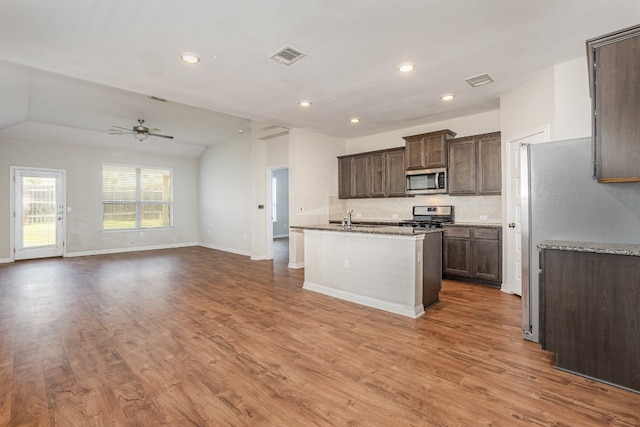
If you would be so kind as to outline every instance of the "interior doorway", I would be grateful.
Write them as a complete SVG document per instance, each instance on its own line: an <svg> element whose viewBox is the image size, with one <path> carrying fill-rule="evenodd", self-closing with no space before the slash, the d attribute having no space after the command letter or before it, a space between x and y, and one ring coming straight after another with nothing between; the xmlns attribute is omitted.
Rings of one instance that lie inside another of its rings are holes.
<svg viewBox="0 0 640 427"><path fill-rule="evenodd" d="M522 135L507 141L507 154L508 158L507 167L507 211L508 225L506 230L507 264L507 279L503 285L503 291L521 296L526 299L528 295L525 288L525 295L523 295L523 255L523 234L527 232L523 228L523 209L527 209L528 195L527 187L522 185L526 182L526 164L527 160L526 145L548 141L549 128L546 126L542 128L533 130Z"/></svg>
<svg viewBox="0 0 640 427"><path fill-rule="evenodd" d="M18 260L62 256L64 252L65 242L65 207L66 203L65 176L65 171L12 167L11 171L12 181L12 245L13 259Z"/></svg>
<svg viewBox="0 0 640 427"><path fill-rule="evenodd" d="M267 229L267 258L282 260L288 263L289 212L289 171L288 167L275 167L269 168L268 179L268 196L269 203L268 207L269 211Z"/></svg>

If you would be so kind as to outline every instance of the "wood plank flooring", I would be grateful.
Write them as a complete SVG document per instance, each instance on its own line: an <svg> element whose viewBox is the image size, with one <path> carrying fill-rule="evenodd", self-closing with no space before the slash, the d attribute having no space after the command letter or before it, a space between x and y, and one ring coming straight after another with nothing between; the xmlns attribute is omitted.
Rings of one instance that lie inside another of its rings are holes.
<svg viewBox="0 0 640 427"><path fill-rule="evenodd" d="M520 298L490 288L445 281L440 303L417 321L302 290L303 270L287 269L286 260L252 261L245 257L198 247L76 258L37 260L0 265L0 426L484 426L640 426L640 395L553 369L553 355L520 337Z"/></svg>

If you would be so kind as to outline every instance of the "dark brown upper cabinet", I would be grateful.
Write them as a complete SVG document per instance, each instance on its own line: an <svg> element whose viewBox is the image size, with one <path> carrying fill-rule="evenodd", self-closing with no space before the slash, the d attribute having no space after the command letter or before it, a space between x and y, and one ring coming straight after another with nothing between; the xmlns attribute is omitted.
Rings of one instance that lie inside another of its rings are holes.
<svg viewBox="0 0 640 427"><path fill-rule="evenodd" d="M477 135L450 140L448 144L448 152L449 162L448 175L449 195L501 195L501 132L495 132L487 134Z"/></svg>
<svg viewBox="0 0 640 427"><path fill-rule="evenodd" d="M456 134L450 130L445 130L403 137L406 143L405 148L405 156L406 170L414 170L438 168L447 167L447 140L453 138Z"/></svg>
<svg viewBox="0 0 640 427"><path fill-rule="evenodd" d="M587 47L592 102L594 175L599 182L607 183L614 182L631 182L640 181L640 25L586 41Z"/></svg>
<svg viewBox="0 0 640 427"><path fill-rule="evenodd" d="M382 150L338 157L339 175L339 198L394 197L406 196L405 191L405 168L404 163L405 147L399 147L391 149Z"/></svg>

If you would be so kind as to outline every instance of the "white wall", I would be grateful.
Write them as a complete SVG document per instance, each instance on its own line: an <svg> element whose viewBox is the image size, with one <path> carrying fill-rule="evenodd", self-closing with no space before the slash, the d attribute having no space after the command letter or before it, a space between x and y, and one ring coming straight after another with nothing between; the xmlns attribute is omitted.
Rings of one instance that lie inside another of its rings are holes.
<svg viewBox="0 0 640 427"><path fill-rule="evenodd" d="M549 137L553 140L555 136L555 103L554 80L554 71L553 66L545 69L517 88L501 96L500 101L500 125L503 144L502 151L504 156L506 152L505 141L515 139L528 131L541 128L548 125L551 132Z"/></svg>
<svg viewBox="0 0 640 427"><path fill-rule="evenodd" d="M310 132L302 129L291 129L289 135L289 170L290 192L289 202L290 206L290 225L306 225L327 223L329 219L329 197L337 197L338 187L338 175L337 156L345 154L346 150L346 144L344 140ZM289 246L290 266L295 267L302 267L304 259L302 233L296 232L290 234Z"/></svg>
<svg viewBox="0 0 640 427"><path fill-rule="evenodd" d="M404 146L405 144L403 137L446 129L449 129L456 133L456 137L460 137L485 133L500 131L500 110L495 110L479 114L461 117L449 120L431 123L415 127L400 129L392 131L359 138L349 139L346 141L347 147L347 154L351 154L389 148Z"/></svg>
<svg viewBox="0 0 640 427"><path fill-rule="evenodd" d="M198 161L199 179L200 186L199 195L199 218L198 227L199 242L204 246L250 256L251 248L251 208L252 202L251 195L252 175L251 154L251 134L246 132L225 143L214 145L206 149L201 155Z"/></svg>
<svg viewBox="0 0 640 427"><path fill-rule="evenodd" d="M34 167L66 170L66 194L67 206L73 209L66 217L66 255L78 255L91 253L112 252L142 248L190 245L197 243L198 167L196 159L181 158L118 150L111 150L87 146L5 138L0 140L0 200L2 200L0 212L0 259L10 259L10 166ZM166 230L145 230L143 234L138 231L101 232L102 210L101 198L102 190L102 162L164 167L173 168L174 228Z"/></svg>
<svg viewBox="0 0 640 427"><path fill-rule="evenodd" d="M587 58L583 57L554 66L554 94L555 116L555 140L565 140L591 136L592 132L591 111L591 100L589 91Z"/></svg>

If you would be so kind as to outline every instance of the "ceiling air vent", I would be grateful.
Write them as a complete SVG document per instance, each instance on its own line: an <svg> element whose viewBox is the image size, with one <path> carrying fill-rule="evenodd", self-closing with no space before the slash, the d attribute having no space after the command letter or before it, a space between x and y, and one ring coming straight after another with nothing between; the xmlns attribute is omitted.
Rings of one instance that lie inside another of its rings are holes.
<svg viewBox="0 0 640 427"><path fill-rule="evenodd" d="M299 51L289 46L285 46L272 55L271 54L271 58L281 63L286 65L290 65L306 56L306 54Z"/></svg>
<svg viewBox="0 0 640 427"><path fill-rule="evenodd" d="M167 101L168 103L167 99L161 98L155 96L149 95L147 98L154 101L166 103Z"/></svg>
<svg viewBox="0 0 640 427"><path fill-rule="evenodd" d="M476 87L488 84L494 82L493 78L492 78L487 74L483 74L476 76L465 79L465 80L470 86L475 87Z"/></svg>

